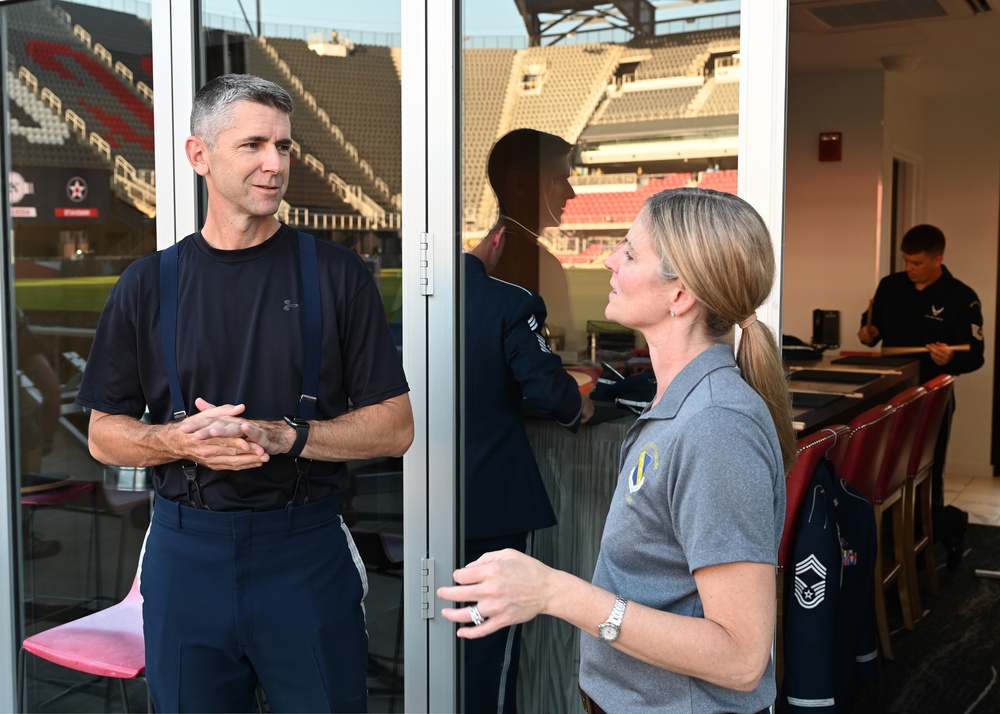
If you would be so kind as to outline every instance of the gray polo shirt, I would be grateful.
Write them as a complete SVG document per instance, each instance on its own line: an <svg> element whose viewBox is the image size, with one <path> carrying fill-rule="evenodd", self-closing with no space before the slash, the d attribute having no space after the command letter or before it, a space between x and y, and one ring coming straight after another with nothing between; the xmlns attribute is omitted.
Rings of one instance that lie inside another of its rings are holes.
<svg viewBox="0 0 1000 714"><path fill-rule="evenodd" d="M785 492L783 461L773 422L762 398L740 377L730 344L717 344L697 356L672 381L660 402L640 416L628 433L622 447L618 482L609 511L593 581L596 585L634 601L664 611L692 617L705 616L692 572L700 568L734 562L776 563L784 520ZM580 686L608 712L758 712L775 700L773 661L757 690L746 694L645 664L583 633L581 637ZM627 612L621 629L629 629Z"/></svg>

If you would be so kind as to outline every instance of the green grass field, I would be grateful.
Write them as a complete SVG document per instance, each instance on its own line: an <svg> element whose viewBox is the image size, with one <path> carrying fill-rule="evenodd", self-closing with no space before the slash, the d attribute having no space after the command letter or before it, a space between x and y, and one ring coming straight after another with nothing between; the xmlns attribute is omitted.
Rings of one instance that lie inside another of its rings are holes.
<svg viewBox="0 0 1000 714"><path fill-rule="evenodd" d="M74 312L100 312L103 308L110 290L117 281L118 276L99 276L101 277L19 279L15 281L15 299L21 308L28 311ZM567 271L567 275L577 328L583 330L587 319L603 319L604 308L607 303L609 272L605 270L585 269L572 269ZM401 269L384 269L380 271L379 284L389 321L399 320L402 304Z"/></svg>

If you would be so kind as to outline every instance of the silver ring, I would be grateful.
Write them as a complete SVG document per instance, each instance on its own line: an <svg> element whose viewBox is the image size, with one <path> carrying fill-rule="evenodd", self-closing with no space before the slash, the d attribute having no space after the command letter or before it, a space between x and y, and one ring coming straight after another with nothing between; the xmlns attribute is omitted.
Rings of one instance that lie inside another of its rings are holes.
<svg viewBox="0 0 1000 714"><path fill-rule="evenodd" d="M469 608L471 617L473 624L477 626L481 625L488 619L484 617L479 610L478 605L474 604Z"/></svg>

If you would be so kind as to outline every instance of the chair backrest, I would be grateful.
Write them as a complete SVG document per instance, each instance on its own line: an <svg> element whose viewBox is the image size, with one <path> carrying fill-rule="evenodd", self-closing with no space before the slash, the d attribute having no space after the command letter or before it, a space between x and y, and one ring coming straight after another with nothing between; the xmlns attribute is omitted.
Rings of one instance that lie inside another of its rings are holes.
<svg viewBox="0 0 1000 714"><path fill-rule="evenodd" d="M881 404L864 412L849 422L847 442L837 463L840 476L856 487L870 502L875 503L875 486L884 458L895 411L894 407L887 404Z"/></svg>
<svg viewBox="0 0 1000 714"><path fill-rule="evenodd" d="M918 434L918 429L926 403L927 391L921 386L912 386L889 400L888 404L895 408L895 414L881 470L876 484L875 493L876 502L881 502L889 495L902 488L906 482L908 468Z"/></svg>
<svg viewBox="0 0 1000 714"><path fill-rule="evenodd" d="M800 511L817 465L840 439L846 438L848 430L846 425L834 425L801 438L797 445L797 459L786 479L786 503L784 528L778 556L778 568L784 568L789 561L793 552L795 535L798 527Z"/></svg>
<svg viewBox="0 0 1000 714"><path fill-rule="evenodd" d="M953 393L955 379L953 375L943 374L929 380L922 386L928 391L914 446L908 465L907 476L913 477L925 470L929 469L933 461L936 443L946 409Z"/></svg>

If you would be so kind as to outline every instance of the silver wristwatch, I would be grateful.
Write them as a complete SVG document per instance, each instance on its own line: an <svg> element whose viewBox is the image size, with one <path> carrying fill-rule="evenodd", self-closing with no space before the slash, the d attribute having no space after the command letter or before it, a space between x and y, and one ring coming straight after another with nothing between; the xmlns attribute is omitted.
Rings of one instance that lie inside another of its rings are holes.
<svg viewBox="0 0 1000 714"><path fill-rule="evenodd" d="M614 642L619 638L621 626L625 612L627 601L620 596L617 596L614 606L607 620L598 625L598 633L601 640L608 643Z"/></svg>

